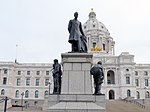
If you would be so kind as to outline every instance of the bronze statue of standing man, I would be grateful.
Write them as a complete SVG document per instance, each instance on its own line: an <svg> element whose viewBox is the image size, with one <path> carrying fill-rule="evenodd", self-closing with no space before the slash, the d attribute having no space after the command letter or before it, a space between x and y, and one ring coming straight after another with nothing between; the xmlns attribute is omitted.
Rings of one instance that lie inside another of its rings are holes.
<svg viewBox="0 0 150 112"><path fill-rule="evenodd" d="M72 51L70 52L87 52L86 39L86 38L82 29L82 26L80 21L78 21L77 17L78 19L78 14L76 11L74 14L74 19L69 21L68 28L68 30L70 34L68 42L72 45Z"/></svg>
<svg viewBox="0 0 150 112"><path fill-rule="evenodd" d="M53 94L60 94L61 90L61 77L62 73L61 69L61 65L59 64L57 59L54 59L53 69L52 74L53 72L53 79L54 85Z"/></svg>
<svg viewBox="0 0 150 112"><path fill-rule="evenodd" d="M101 88L101 84L103 83L104 76L102 62L100 61L92 67L90 71L91 75L93 75L94 83L94 89L95 87L94 95L99 95L103 94L100 92Z"/></svg>

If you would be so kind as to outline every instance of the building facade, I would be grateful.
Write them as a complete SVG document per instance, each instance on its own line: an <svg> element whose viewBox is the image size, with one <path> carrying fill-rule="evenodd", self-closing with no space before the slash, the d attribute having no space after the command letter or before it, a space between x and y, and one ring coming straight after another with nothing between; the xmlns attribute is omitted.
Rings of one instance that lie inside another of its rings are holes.
<svg viewBox="0 0 150 112"><path fill-rule="evenodd" d="M123 52L118 56L115 55L115 42L108 31L104 24L100 22L96 19L96 13L92 10L89 14L89 19L83 25L83 29L87 38L88 52L93 53L93 64L97 63L98 61L102 61L104 68L104 73L105 75L104 82L102 85L102 93L104 93L107 99L123 99L128 97L132 97L136 99L143 99L150 98L150 64L136 64L134 61L134 55L132 55L127 52ZM20 105L23 97L23 105L39 105L43 104L44 98L48 96L49 92L52 93L53 87L53 81L51 69L52 69L52 63L39 63L41 64L33 63L25 63L5 62L0 62L0 96L9 96L12 100L12 105ZM52 84L48 83L51 82Z"/></svg>
<svg viewBox="0 0 150 112"><path fill-rule="evenodd" d="M132 55L127 52L123 52L118 56L115 55L115 42L111 36L108 30L103 23L99 22L96 18L96 14L92 9L89 15L89 19L83 24L83 28L86 36L87 36L87 40L88 52L89 52L93 53L94 59L93 57L93 62L94 64L99 61L102 61L104 67L104 71L105 75L104 82L102 86L102 93L105 93L106 97L106 99L123 99L128 97L132 97L136 99L141 99L150 98L150 89L149 85L150 71L150 64L136 64L134 61L134 55Z"/></svg>
<svg viewBox="0 0 150 112"><path fill-rule="evenodd" d="M52 74L50 70L52 69L52 64L42 63L43 64L29 63L25 63L27 64L22 63L6 62L0 62L0 93L1 91L0 95L3 96L7 96L10 98L11 98L12 105L21 105L21 101L23 100L23 105L39 105L43 104L43 99L49 95L49 89L50 89L52 93L52 84L51 86L49 82L52 82Z"/></svg>

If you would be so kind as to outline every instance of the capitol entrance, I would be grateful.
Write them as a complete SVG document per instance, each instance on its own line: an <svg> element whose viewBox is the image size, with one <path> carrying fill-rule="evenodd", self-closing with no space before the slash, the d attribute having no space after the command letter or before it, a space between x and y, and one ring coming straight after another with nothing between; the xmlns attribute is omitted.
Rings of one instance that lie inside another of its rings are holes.
<svg viewBox="0 0 150 112"><path fill-rule="evenodd" d="M109 98L110 100L115 99L115 92L112 90L110 90L109 93Z"/></svg>

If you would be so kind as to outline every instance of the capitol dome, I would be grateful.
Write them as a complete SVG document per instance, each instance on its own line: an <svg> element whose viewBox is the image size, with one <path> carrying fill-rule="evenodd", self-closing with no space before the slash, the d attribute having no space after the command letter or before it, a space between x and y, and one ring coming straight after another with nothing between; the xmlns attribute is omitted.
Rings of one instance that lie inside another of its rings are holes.
<svg viewBox="0 0 150 112"><path fill-rule="evenodd" d="M88 52L98 53L110 55L114 55L115 54L114 52L114 48L115 42L114 42L112 37L111 37L109 32L108 30L103 23L99 22L96 18L96 14L93 10L93 8L89 14L89 18L83 25L83 29L85 34L87 38L87 42Z"/></svg>
<svg viewBox="0 0 150 112"><path fill-rule="evenodd" d="M96 18L96 15L94 11L93 12L93 8L89 14L89 19L83 24L83 28L85 32L88 32L90 30L97 30L101 32L98 32L104 35L110 35L109 31L108 30L103 23L99 22Z"/></svg>

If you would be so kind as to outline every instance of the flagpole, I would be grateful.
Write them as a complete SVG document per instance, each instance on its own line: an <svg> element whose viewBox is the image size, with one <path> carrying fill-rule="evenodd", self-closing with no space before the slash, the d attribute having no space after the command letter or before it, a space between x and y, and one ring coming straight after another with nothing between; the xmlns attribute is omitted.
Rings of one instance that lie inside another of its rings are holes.
<svg viewBox="0 0 150 112"><path fill-rule="evenodd" d="M15 59L15 63L17 63L17 55L18 45L16 43L16 54Z"/></svg>

